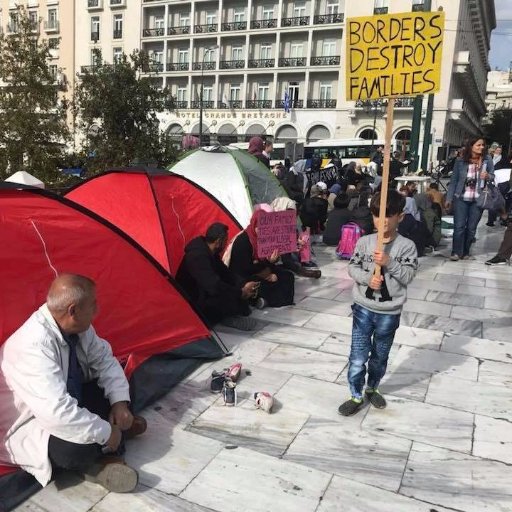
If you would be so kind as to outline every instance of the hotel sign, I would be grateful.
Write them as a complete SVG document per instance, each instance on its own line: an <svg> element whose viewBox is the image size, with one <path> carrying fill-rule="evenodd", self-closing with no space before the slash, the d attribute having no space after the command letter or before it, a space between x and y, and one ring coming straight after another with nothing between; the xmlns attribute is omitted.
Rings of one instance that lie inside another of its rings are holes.
<svg viewBox="0 0 512 512"><path fill-rule="evenodd" d="M289 114L285 112L266 112L264 113L259 111L251 112L244 111L242 112L221 110L219 111L210 110L206 111L203 111L203 119L230 120L276 120L289 118ZM196 111L189 111L185 112L181 111L175 113L176 118L181 119L199 119L199 113Z"/></svg>

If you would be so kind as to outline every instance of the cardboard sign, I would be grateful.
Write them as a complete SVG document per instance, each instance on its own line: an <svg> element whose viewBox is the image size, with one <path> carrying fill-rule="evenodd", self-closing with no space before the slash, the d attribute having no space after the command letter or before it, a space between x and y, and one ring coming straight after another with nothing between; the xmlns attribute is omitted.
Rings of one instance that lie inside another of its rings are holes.
<svg viewBox="0 0 512 512"><path fill-rule="evenodd" d="M257 253L259 258L267 258L277 249L279 254L283 254L297 251L296 212L293 209L279 212L263 212L259 218L257 241Z"/></svg>
<svg viewBox="0 0 512 512"><path fill-rule="evenodd" d="M440 76L445 13L439 12L416 12L352 18L347 20L346 75L347 101L384 98L413 96L440 91Z"/></svg>

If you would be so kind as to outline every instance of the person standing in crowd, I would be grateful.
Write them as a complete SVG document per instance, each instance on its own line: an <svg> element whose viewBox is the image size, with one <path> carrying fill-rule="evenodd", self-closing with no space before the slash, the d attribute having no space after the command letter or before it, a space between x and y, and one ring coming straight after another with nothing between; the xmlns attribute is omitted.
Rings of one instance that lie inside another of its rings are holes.
<svg viewBox="0 0 512 512"><path fill-rule="evenodd" d="M384 147L379 145L375 153L372 158L372 162L376 164L377 168L377 174L378 176L382 176L382 168L384 160Z"/></svg>
<svg viewBox="0 0 512 512"><path fill-rule="evenodd" d="M499 166L499 165L502 160L505 160L502 154L502 146L497 146L494 151L494 153L492 157L493 161L494 169L496 170L502 168L504 168Z"/></svg>
<svg viewBox="0 0 512 512"><path fill-rule="evenodd" d="M53 281L49 289L46 302L7 340L0 350L0 394L2 398L0 420L0 464L17 465L35 477L42 486L46 486L52 478L52 472L58 469L83 473L87 478L114 492L129 492L135 489L138 481L137 472L125 463L121 456L123 449L123 440L142 433L146 430L146 420L141 417L134 417L129 409L130 397L128 381L108 342L98 337L91 323L97 311L95 283L87 277L73 274L62 274Z"/></svg>
<svg viewBox="0 0 512 512"><path fill-rule="evenodd" d="M390 164L389 175L389 187L396 189L397 187L397 183L395 179L401 176L404 168L406 168L409 163L400 159L401 155L400 151L394 151Z"/></svg>
<svg viewBox="0 0 512 512"><path fill-rule="evenodd" d="M454 227L451 260L470 259L470 249L475 237L477 227L482 215L482 210L478 207L477 200L487 180L492 180L494 176L494 170L492 158L485 154L485 144L483 139L475 137L468 140L465 146L462 158L458 159L455 164L452 178L449 185L446 201L446 207L448 211L453 203Z"/></svg>
<svg viewBox="0 0 512 512"><path fill-rule="evenodd" d="M339 407L338 412L344 416L352 416L364 406L363 394L366 372L368 364L368 377L364 394L372 405L379 409L386 408L386 401L379 391L379 384L386 371L389 354L396 331L399 327L402 308L407 298L407 287L414 277L418 266L417 252L414 243L398 234L397 229L404 215L405 198L394 190L390 190L387 197L384 230L384 250L377 250L377 233L361 237L357 243L348 268L349 275L354 279L353 295L354 303L352 307L353 315L352 340L348 371L348 381L352 397ZM372 198L371 207L374 223L378 222L380 203L380 192ZM377 277L374 272L376 264L381 267L381 275Z"/></svg>
<svg viewBox="0 0 512 512"><path fill-rule="evenodd" d="M249 141L248 152L254 156L268 168L270 169L270 160L268 156L264 152L265 144L262 138L258 136L253 136Z"/></svg>

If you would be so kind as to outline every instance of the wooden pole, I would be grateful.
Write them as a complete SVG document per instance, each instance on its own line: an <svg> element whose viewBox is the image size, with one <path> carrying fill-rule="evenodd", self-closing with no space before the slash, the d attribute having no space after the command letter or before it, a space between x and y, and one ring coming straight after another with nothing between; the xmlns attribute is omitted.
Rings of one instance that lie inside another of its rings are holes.
<svg viewBox="0 0 512 512"><path fill-rule="evenodd" d="M382 175L381 190L379 213L377 241L377 250L382 252L384 244L384 228L386 216L386 209L389 181L389 171L391 156L391 142L393 125L394 105L394 98L388 99L386 119L385 143L383 169ZM376 264L374 273L376 277L381 277L381 267Z"/></svg>

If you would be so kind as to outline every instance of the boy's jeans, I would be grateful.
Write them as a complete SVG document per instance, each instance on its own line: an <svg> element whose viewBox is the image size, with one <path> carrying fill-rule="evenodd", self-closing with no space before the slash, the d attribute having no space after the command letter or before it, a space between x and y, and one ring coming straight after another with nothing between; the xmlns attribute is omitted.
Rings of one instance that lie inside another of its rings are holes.
<svg viewBox="0 0 512 512"><path fill-rule="evenodd" d="M384 314L372 312L357 304L352 305L353 315L352 344L349 360L348 381L352 397L361 399L365 381L366 365L368 361L368 378L367 387L372 388L377 388L386 371L389 353L394 339L395 333L400 323L400 314Z"/></svg>

